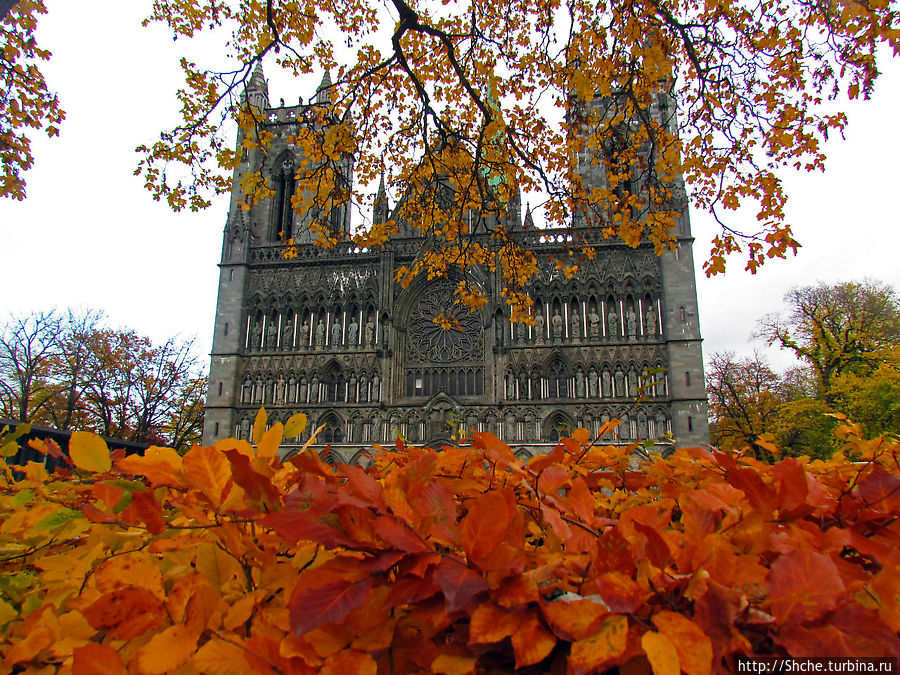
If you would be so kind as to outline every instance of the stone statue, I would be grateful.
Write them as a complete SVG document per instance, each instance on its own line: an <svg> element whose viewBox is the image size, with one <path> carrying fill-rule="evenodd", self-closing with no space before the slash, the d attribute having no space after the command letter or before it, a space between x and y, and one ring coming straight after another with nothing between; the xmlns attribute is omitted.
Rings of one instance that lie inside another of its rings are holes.
<svg viewBox="0 0 900 675"><path fill-rule="evenodd" d="M368 401L368 382L367 378L363 374L359 381L359 402L364 403Z"/></svg>
<svg viewBox="0 0 900 675"><path fill-rule="evenodd" d="M374 344L375 334L375 325L372 319L370 317L366 323L364 329L364 342L366 347L370 347Z"/></svg>
<svg viewBox="0 0 900 675"><path fill-rule="evenodd" d="M383 333L382 345L385 347L389 347L390 328L386 320L382 326L382 335Z"/></svg>
<svg viewBox="0 0 900 675"><path fill-rule="evenodd" d="M292 375L289 380L288 386L287 401L289 403L297 403L297 383L294 377Z"/></svg>
<svg viewBox="0 0 900 675"><path fill-rule="evenodd" d="M518 400L524 400L528 399L528 381L527 377L525 373L520 373L519 378Z"/></svg>
<svg viewBox="0 0 900 675"><path fill-rule="evenodd" d="M309 402L312 403L319 403L319 382L317 374L314 374L310 383Z"/></svg>
<svg viewBox="0 0 900 675"><path fill-rule="evenodd" d="M254 390L254 403L261 403L263 399L264 383L263 379L260 377L256 379L256 384Z"/></svg>
<svg viewBox="0 0 900 675"><path fill-rule="evenodd" d="M347 340L347 344L352 347L358 346L358 338L359 326L354 317L348 327Z"/></svg>
<svg viewBox="0 0 900 675"><path fill-rule="evenodd" d="M503 331L502 318L495 318L495 345L502 345L503 341Z"/></svg>
<svg viewBox="0 0 900 675"><path fill-rule="evenodd" d="M628 373L628 396L635 397L638 393L638 389L637 376L636 372L632 366Z"/></svg>
<svg viewBox="0 0 900 675"><path fill-rule="evenodd" d="M290 350L293 346L293 322L289 320L284 323L282 334L281 348L284 350Z"/></svg>
<svg viewBox="0 0 900 675"><path fill-rule="evenodd" d="M655 336L657 331L657 319L655 310L651 307L647 312L645 321L646 325L646 331L648 336Z"/></svg>
<svg viewBox="0 0 900 675"><path fill-rule="evenodd" d="M350 378L349 383L348 402L356 402L357 379L355 374L352 374Z"/></svg>
<svg viewBox="0 0 900 675"><path fill-rule="evenodd" d="M511 412L507 412L505 418L504 428L505 436L506 440L515 440L516 436L515 429L516 425L515 418Z"/></svg>
<svg viewBox="0 0 900 675"><path fill-rule="evenodd" d="M535 318L535 324L534 326L536 342L539 344L543 344L545 335L544 328L545 323L544 318L542 312L538 312Z"/></svg>
<svg viewBox="0 0 900 675"><path fill-rule="evenodd" d="M307 383L305 378L301 378L299 386L299 394L298 401L301 403L307 403L307 398L308 388Z"/></svg>
<svg viewBox="0 0 900 675"><path fill-rule="evenodd" d="M527 326L523 323L516 323L516 332L517 340L520 344L526 342L527 330Z"/></svg>
<svg viewBox="0 0 900 675"><path fill-rule="evenodd" d="M275 349L277 340L277 327L273 321L268 328L266 339L266 348L269 350Z"/></svg>
<svg viewBox="0 0 900 675"><path fill-rule="evenodd" d="M251 334L250 345L250 349L253 351L259 350L261 347L261 334L262 329L260 324L256 323L252 328Z"/></svg>
<svg viewBox="0 0 900 675"><path fill-rule="evenodd" d="M667 431L666 422L666 416L662 411L658 411L655 418L656 420L656 436L659 438L664 437Z"/></svg>
<svg viewBox="0 0 900 675"><path fill-rule="evenodd" d="M607 337L611 339L616 337L618 333L618 317L616 312L611 308L607 315L607 326L608 328Z"/></svg>
<svg viewBox="0 0 900 675"><path fill-rule="evenodd" d="M552 328L554 339L558 341L562 339L563 333L563 319L560 314L559 309L555 309L553 317L551 319Z"/></svg>
<svg viewBox="0 0 900 675"><path fill-rule="evenodd" d="M284 375L280 375L276 387L275 402L280 403L284 403L285 399L286 392L285 387L285 380L283 376Z"/></svg>
<svg viewBox="0 0 900 675"><path fill-rule="evenodd" d="M580 314L577 307L571 314L571 338L577 342L581 340L582 336L582 328Z"/></svg>
<svg viewBox="0 0 900 675"><path fill-rule="evenodd" d="M335 316L334 321L331 328L331 346L336 347L342 345L342 335L343 331L339 316Z"/></svg>
<svg viewBox="0 0 900 675"><path fill-rule="evenodd" d="M515 379L512 371L508 371L506 381L506 398L510 400L515 400Z"/></svg>
<svg viewBox="0 0 900 675"><path fill-rule="evenodd" d="M626 313L626 323L628 338L632 340L636 338L636 333L637 329L636 324L636 316L635 312L633 308L629 307Z"/></svg>
<svg viewBox="0 0 900 675"><path fill-rule="evenodd" d="M320 318L318 323L315 329L315 349L323 349L325 342L325 329L324 320Z"/></svg>
<svg viewBox="0 0 900 675"><path fill-rule="evenodd" d="M309 346L310 342L310 327L308 322L305 318L300 330L298 338L299 345L305 348Z"/></svg>
<svg viewBox="0 0 900 675"><path fill-rule="evenodd" d="M625 374L620 368L615 371L614 379L615 377L615 396L620 397L625 396Z"/></svg>
<svg viewBox="0 0 900 675"><path fill-rule="evenodd" d="M597 371L593 368L591 368L588 375L589 385L589 394L591 398L598 398L598 376Z"/></svg>
<svg viewBox="0 0 900 675"><path fill-rule="evenodd" d="M608 369L604 369L602 373L602 392L601 396L608 397L614 396L611 387L611 375Z"/></svg>
<svg viewBox="0 0 900 675"><path fill-rule="evenodd" d="M584 398L585 394L585 377L583 372L581 368L579 368L576 373L576 396L579 398Z"/></svg>
<svg viewBox="0 0 900 675"><path fill-rule="evenodd" d="M252 384L250 379L246 379L243 384L242 388L241 397L241 402L245 404L251 404L252 388Z"/></svg>
<svg viewBox="0 0 900 675"><path fill-rule="evenodd" d="M380 401L380 378L377 372L372 376L372 390L371 399L374 403Z"/></svg>
<svg viewBox="0 0 900 675"><path fill-rule="evenodd" d="M590 332L591 337L596 338L600 337L601 333L600 322L601 321L600 317L596 312L596 311L593 307L588 317L589 320Z"/></svg>

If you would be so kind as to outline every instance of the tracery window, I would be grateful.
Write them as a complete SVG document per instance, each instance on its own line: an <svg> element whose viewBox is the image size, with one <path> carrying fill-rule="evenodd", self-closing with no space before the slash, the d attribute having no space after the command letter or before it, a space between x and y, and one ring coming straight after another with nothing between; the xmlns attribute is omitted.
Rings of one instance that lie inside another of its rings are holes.
<svg viewBox="0 0 900 675"><path fill-rule="evenodd" d="M275 196L272 205L272 216L271 239L286 241L293 237L293 209L291 203L296 187L294 161L291 155L283 155L276 163L272 179Z"/></svg>

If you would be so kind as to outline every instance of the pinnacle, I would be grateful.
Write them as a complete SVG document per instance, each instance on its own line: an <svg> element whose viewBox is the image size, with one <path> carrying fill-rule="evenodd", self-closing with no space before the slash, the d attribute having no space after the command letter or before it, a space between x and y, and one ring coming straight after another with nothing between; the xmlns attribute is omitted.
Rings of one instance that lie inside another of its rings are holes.
<svg viewBox="0 0 900 675"><path fill-rule="evenodd" d="M319 103L331 102L331 96L330 89L333 85L329 70L326 69L321 82L317 89L316 102Z"/></svg>

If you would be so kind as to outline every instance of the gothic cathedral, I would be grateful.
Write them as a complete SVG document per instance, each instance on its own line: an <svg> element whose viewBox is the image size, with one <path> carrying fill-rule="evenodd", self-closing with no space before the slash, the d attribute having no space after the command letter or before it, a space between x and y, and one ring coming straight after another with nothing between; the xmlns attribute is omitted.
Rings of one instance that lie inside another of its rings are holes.
<svg viewBox="0 0 900 675"><path fill-rule="evenodd" d="M423 240L407 227L379 250L361 250L348 243L326 251L304 239L301 218L290 209L295 159L284 140L303 105L270 107L266 80L257 68L245 93L266 116L276 137L264 163L276 196L244 212L240 207L239 179L249 162L236 169L229 216L225 226L204 431L204 444L226 437L249 438L256 413L264 405L271 422L284 421L297 411L310 417L302 443L313 429L325 425L316 442L331 446L329 461L359 462L371 443L392 444L398 435L415 444L446 444L462 429L489 431L506 441L521 458L550 450L559 436L581 426L595 433L612 417L622 423L603 440L614 444L652 438L660 445L693 445L708 442L706 403L690 228L686 204L682 210L676 248L658 257L649 243L633 249L616 241L596 241L597 257L581 265L581 273L568 280L549 261L564 251L570 233L536 228L517 203L510 204L508 220L519 242L536 253L543 269L529 289L537 312L534 326L509 322L497 274L486 272L477 280L490 299L478 312L458 314L462 330L444 330L431 320L451 302L455 281L418 279L405 290L392 281L395 267L412 262ZM391 212L382 189L375 204L375 222L384 222ZM283 258L284 242L291 235L299 245L297 258ZM339 228L350 228L350 213L345 208L331 215ZM317 96L327 96L327 76Z"/></svg>

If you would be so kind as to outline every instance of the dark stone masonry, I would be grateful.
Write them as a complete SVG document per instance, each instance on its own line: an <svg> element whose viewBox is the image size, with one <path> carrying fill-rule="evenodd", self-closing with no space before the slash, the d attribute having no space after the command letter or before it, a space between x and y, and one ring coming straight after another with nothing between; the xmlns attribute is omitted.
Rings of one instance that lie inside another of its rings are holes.
<svg viewBox="0 0 900 675"><path fill-rule="evenodd" d="M529 288L538 313L534 327L509 322L499 274L487 271L475 277L490 301L476 313L456 312L463 331L441 329L431 319L450 308L456 280L417 280L404 290L392 280L395 267L411 263L423 243L408 226L379 250L360 250L346 243L326 252L304 239L303 219L290 211L295 158L283 139L302 106L269 108L267 84L257 69L245 95L266 114L277 136L264 165L277 196L247 211L240 209L239 179L254 157L238 167L224 237L203 442L233 436L248 439L257 410L264 405L271 421L284 421L295 412L306 412L312 429L326 425L318 440L331 445L331 461L358 461L371 443L392 443L399 433L411 443L445 443L461 428L493 432L524 457L550 450L556 437L582 426L596 434L605 421L618 417L623 423L603 440L618 443L650 438L661 444L690 445L708 442L706 400L689 219L685 204L677 233L677 248L658 257L649 242L634 249L611 241L595 241L596 258L581 263L581 272L568 280L550 261L577 238L595 236L577 226L568 231L535 229L517 202L510 204L507 223L515 239L537 254L542 269ZM375 206L374 221L385 221L391 212L382 192ZM297 258L282 258L287 232L299 243ZM331 215L338 227L349 229L349 214L344 208ZM602 166L586 163L587 180L602 181ZM352 158L347 158L347 176L352 177ZM647 398L634 406L639 389Z"/></svg>

